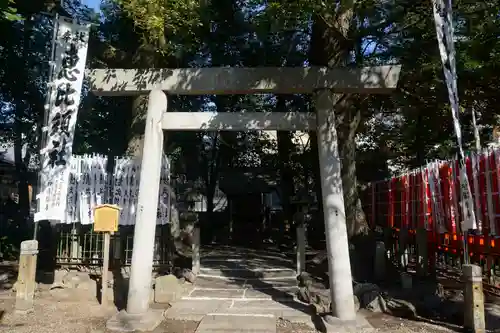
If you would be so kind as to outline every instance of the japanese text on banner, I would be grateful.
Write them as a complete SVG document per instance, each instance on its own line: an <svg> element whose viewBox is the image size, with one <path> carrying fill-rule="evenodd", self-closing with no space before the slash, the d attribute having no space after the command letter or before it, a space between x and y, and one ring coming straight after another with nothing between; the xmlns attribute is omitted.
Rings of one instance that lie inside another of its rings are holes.
<svg viewBox="0 0 500 333"><path fill-rule="evenodd" d="M40 172L40 179L39 210L35 217L35 221L48 219L53 220L60 220L65 218L66 202L70 173L70 160L71 156L81 92L83 82L87 53L90 24L83 25L68 21L64 18L60 18L58 24L54 64L54 75L51 79L51 91L47 110L48 114L48 122L45 127L46 137L41 150L42 158L42 166Z"/></svg>

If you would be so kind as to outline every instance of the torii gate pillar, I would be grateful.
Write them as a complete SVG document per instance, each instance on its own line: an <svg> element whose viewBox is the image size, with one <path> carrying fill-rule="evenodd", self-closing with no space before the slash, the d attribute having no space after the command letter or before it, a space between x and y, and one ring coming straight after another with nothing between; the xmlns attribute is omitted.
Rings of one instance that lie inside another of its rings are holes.
<svg viewBox="0 0 500 333"><path fill-rule="evenodd" d="M163 311L149 309L152 287L152 274L155 238L157 210L163 147L163 130L161 126L162 117L167 110L167 98L164 92L157 90L152 90L149 95L140 178L138 205L134 230L133 250L126 311L122 311L108 320L106 325L109 330L125 332L142 331L152 331L164 320Z"/></svg>
<svg viewBox="0 0 500 333"><path fill-rule="evenodd" d="M335 94L328 90L317 91L316 100L317 130L319 163L321 182L323 210L324 216L330 290L332 312L333 316L343 321L356 320L356 312L354 301L346 222L341 172L341 162L338 151L337 135L335 125L335 98L343 95Z"/></svg>

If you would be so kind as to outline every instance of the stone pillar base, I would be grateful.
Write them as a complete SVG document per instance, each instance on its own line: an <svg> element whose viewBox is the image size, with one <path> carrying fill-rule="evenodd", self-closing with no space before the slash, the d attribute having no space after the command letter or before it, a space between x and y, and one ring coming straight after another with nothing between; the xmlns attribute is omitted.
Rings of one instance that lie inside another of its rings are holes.
<svg viewBox="0 0 500 333"><path fill-rule="evenodd" d="M164 310L157 310L149 309L146 313L142 314L130 314L123 310L119 312L109 319L106 324L106 328L111 331L126 332L132 332L136 331L143 332L153 331L157 327L159 326L164 319Z"/></svg>
<svg viewBox="0 0 500 333"><path fill-rule="evenodd" d="M324 326L322 332L333 333L357 333L362 332L364 333L375 332L375 330L371 324L361 315L360 316L359 312L354 320L345 321L331 315L326 315L321 317L321 321Z"/></svg>
<svg viewBox="0 0 500 333"><path fill-rule="evenodd" d="M481 333L486 332L484 304L484 298L482 280L482 271L480 266L469 264L463 266L463 270L462 271L465 284L464 297L464 327L466 331L477 333Z"/></svg>

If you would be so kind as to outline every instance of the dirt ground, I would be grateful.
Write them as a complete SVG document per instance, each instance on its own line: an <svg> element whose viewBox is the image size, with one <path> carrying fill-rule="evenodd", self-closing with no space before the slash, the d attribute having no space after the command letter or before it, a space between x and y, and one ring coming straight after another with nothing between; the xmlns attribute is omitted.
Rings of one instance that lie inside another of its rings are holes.
<svg viewBox="0 0 500 333"><path fill-rule="evenodd" d="M118 311L111 304L104 308L99 305L97 301L87 300L61 300L46 292L37 295L34 312L24 315L17 315L13 313L14 299L14 293L3 290L0 294L0 311L2 311L0 323L0 332L25 333L108 333L105 327L106 320ZM460 332L460 327L446 327L391 317L386 315L366 313L367 318L380 333L396 333L427 332L431 333ZM166 320L153 332L184 333L194 333L199 322ZM278 320L277 327L277 333L313 333L318 332L308 327L292 324L282 320Z"/></svg>

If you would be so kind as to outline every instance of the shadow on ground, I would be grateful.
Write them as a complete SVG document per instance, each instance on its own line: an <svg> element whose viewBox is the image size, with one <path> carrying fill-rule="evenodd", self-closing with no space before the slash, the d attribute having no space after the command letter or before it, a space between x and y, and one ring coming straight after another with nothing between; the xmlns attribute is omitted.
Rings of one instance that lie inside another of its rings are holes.
<svg viewBox="0 0 500 333"><path fill-rule="evenodd" d="M387 299L392 299L401 300L408 305L409 310L404 313L390 315L418 322L440 326L449 330L457 332L463 332L464 316L464 305L463 286L461 281L449 281L446 277L440 276L433 278L429 277L424 279L413 275L413 284L411 290L403 290L398 283L390 283L387 281L399 281L400 277L397 275L387 279L385 283L380 284ZM500 298L485 293L485 311L486 329L494 331L500 329Z"/></svg>
<svg viewBox="0 0 500 333"><path fill-rule="evenodd" d="M13 286L17 279L18 271L17 263L13 262L2 262L4 263L0 263L0 290L10 290Z"/></svg>

